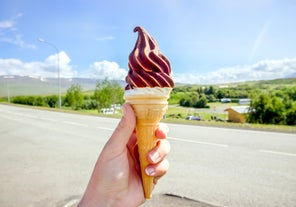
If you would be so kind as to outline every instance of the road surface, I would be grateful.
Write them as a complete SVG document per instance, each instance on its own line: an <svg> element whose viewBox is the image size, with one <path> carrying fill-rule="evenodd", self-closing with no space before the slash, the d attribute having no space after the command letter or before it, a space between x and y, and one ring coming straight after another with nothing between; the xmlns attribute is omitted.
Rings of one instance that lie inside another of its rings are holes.
<svg viewBox="0 0 296 207"><path fill-rule="evenodd" d="M239 207L274 206L296 207L296 135L292 134L246 130L169 124L170 132L168 138L171 144L171 152L169 156L170 169L167 175L160 180L154 192L156 198L163 194L175 195L219 206ZM0 161L1 165L0 176L0 206L13 207L58 206L66 200L77 199L82 195L97 157L119 120L115 119L56 112L4 105L0 105ZM152 206L154 200L152 199L142 206ZM171 206L175 206L173 202Z"/></svg>

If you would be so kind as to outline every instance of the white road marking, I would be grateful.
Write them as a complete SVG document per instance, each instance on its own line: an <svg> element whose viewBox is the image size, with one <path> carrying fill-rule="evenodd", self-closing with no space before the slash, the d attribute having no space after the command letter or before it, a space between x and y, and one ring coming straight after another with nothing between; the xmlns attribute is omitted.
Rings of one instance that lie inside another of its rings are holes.
<svg viewBox="0 0 296 207"><path fill-rule="evenodd" d="M47 121L56 122L58 122L58 120L44 117L40 117L40 119Z"/></svg>
<svg viewBox="0 0 296 207"><path fill-rule="evenodd" d="M267 150L262 149L258 151L261 151L259 152L274 154L286 156L291 156L296 157L296 154L292 153L281 152L277 151Z"/></svg>
<svg viewBox="0 0 296 207"><path fill-rule="evenodd" d="M196 141L196 140L185 139L179 138L169 137L166 139L172 140L184 142L198 144L209 145L219 147L225 147L223 148L229 147L228 145L215 143L207 142Z"/></svg>
<svg viewBox="0 0 296 207"><path fill-rule="evenodd" d="M213 129L221 131L235 131L245 133L251 133L260 134L273 135L275 134L289 136L295 137L295 133L284 132L272 131L268 131L252 129L236 128L221 127L207 126L189 125L183 125L183 127L193 128L197 128L210 129L208 130ZM178 124L168 124L169 126L174 127L180 127L180 125Z"/></svg>
<svg viewBox="0 0 296 207"><path fill-rule="evenodd" d="M37 119L41 119L46 121L50 121L57 122L57 120L49 118L43 117L41 117L34 115L22 113L10 111L4 111L10 114L12 114L18 116L30 118Z"/></svg>
<svg viewBox="0 0 296 207"><path fill-rule="evenodd" d="M72 125L84 127L88 127L88 125L87 124L83 124L75 122L65 121L62 122L68 124Z"/></svg>
<svg viewBox="0 0 296 207"><path fill-rule="evenodd" d="M115 130L113 128L101 127L97 127L95 128L100 129L112 131Z"/></svg>

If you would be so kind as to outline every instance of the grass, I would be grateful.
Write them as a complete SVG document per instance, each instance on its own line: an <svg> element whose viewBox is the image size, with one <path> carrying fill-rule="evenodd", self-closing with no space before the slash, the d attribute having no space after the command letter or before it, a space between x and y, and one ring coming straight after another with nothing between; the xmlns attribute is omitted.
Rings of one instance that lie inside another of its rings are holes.
<svg viewBox="0 0 296 207"><path fill-rule="evenodd" d="M174 117L178 118L185 119L186 116L192 115L200 117L203 120L212 120L211 116L212 117L214 116L223 120L226 120L227 118L227 114L223 110L231 106L217 103L214 104L210 105L210 109L201 109L193 108L183 107L176 105L169 105L167 113L166 112L167 117Z"/></svg>
<svg viewBox="0 0 296 207"><path fill-rule="evenodd" d="M163 120L162 121L162 122L169 123L181 124L192 125L200 126L217 127L244 129L256 130L265 131L282 132L287 133L296 133L296 126L278 125L272 125L258 124L240 123L220 122L206 120L204 121L196 121L192 120L192 121L181 119L175 119L167 118Z"/></svg>
<svg viewBox="0 0 296 207"><path fill-rule="evenodd" d="M212 103L210 109L197 109L181 107L176 105L169 105L165 118L161 121L167 123L183 124L200 126L219 127L231 128L246 129L259 130L280 132L291 133L296 133L296 126L278 125L255 124L243 123L239 123L219 122L211 120L211 116L215 115L223 120L227 120L227 114L223 112L222 108L226 108L235 105L233 104L226 104ZM61 109L45 107L29 106L25 105L9 104L11 105L19 106L23 107L39 109L43 110L56 111L67 113L72 113L85 115L89 115L103 117L116 118L120 118L122 115L121 111L114 115L98 113L98 110L81 110L75 111L70 108L66 108L64 107ZM185 117L189 115L199 115L202 119L202 121L186 120L185 121ZM170 117L171 114L176 115L181 114L176 118ZM4 102L0 104L8 104Z"/></svg>
<svg viewBox="0 0 296 207"><path fill-rule="evenodd" d="M227 122L228 115L224 111L224 109L235 106L239 104L229 103L225 104L221 103L210 103L210 109L198 109L181 107L176 105L169 105L168 110L166 114L166 118L161 121L171 123L186 124L202 126L224 127L229 128L237 128L257 130L272 131L281 132L296 133L296 126L280 125L257 124L241 123L233 123ZM184 118L189 115L201 116L202 121L186 120ZM225 121L221 122L216 121L211 119L211 116L215 116ZM173 114L180 114L179 118L171 118L170 115Z"/></svg>

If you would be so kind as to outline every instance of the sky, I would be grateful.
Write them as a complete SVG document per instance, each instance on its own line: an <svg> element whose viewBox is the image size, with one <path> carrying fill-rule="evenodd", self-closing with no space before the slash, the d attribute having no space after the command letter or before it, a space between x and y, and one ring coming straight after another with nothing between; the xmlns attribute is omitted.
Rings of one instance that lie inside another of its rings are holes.
<svg viewBox="0 0 296 207"><path fill-rule="evenodd" d="M128 70L128 56L132 50L137 39L137 33L132 32L135 26L143 26L157 42L161 52L169 59L172 67L172 75L175 82L195 84L214 84L269 79L296 77L296 1L292 0L140 0L73 0L69 1L55 0L0 0L0 75L21 75L35 77L57 77L57 62L59 62L60 73L61 77L68 78L79 77L101 79L106 78L124 80ZM40 42L37 38L42 38L46 42Z"/></svg>

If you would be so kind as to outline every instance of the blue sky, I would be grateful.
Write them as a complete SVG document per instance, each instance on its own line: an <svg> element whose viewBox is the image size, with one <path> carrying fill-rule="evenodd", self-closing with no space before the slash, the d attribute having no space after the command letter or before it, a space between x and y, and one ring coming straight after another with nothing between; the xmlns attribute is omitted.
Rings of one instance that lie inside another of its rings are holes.
<svg viewBox="0 0 296 207"><path fill-rule="evenodd" d="M74 0L70 1L48 0L2 0L0 10L0 75L24 75L50 77L56 77L56 52L52 46L36 41L40 37L55 45L59 50L61 77L84 77L97 78L124 79L128 69L127 64L128 55L133 48L138 35L132 31L135 26L143 26L157 41L161 51L171 61L173 76L176 82L207 84L291 77L296 77L296 13L296 1L292 0L171 0L144 0L140 1L132 0Z"/></svg>

